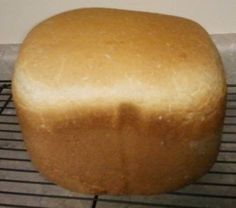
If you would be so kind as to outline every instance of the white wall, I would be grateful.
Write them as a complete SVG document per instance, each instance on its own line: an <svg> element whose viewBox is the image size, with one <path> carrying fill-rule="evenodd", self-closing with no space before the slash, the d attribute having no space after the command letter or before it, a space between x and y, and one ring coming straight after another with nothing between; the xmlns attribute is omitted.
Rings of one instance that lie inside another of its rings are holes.
<svg viewBox="0 0 236 208"><path fill-rule="evenodd" d="M236 0L69 0L0 0L0 43L20 43L23 39L28 31L36 24L46 18L57 13L64 11L81 7L105 7L120 8L134 10L139 10L164 13L186 17L194 20L198 22L207 29L209 33L236 33Z"/></svg>

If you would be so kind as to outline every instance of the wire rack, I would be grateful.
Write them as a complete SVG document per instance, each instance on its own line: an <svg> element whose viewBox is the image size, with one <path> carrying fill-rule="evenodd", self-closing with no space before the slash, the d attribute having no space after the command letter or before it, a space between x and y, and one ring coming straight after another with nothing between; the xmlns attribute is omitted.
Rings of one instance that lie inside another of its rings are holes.
<svg viewBox="0 0 236 208"><path fill-rule="evenodd" d="M70 192L48 181L39 175L38 171L33 167L25 149L20 129L12 101L11 88L11 80L0 80L0 207L15 207L50 208L54 207L59 208L89 208L110 207L114 208L119 207L135 207L184 208L236 208L236 84L228 84L227 107L222 135L222 140L219 155L212 169L195 183L173 192L156 196L127 196L85 195Z"/></svg>

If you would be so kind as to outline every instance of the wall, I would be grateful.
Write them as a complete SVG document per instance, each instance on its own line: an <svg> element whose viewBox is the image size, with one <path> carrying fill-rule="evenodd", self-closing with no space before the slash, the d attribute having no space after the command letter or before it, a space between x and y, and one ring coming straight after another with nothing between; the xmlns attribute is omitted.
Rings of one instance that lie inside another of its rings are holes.
<svg viewBox="0 0 236 208"><path fill-rule="evenodd" d="M208 32L212 34L217 33L236 33L236 0L193 0L195 1L187 0L98 0L94 1L90 0L42 0L38 1L34 0L0 0L0 43L21 43L26 34L35 24L52 15L64 11L81 7L108 7L147 11L164 13L186 17L194 20L198 22L208 30Z"/></svg>

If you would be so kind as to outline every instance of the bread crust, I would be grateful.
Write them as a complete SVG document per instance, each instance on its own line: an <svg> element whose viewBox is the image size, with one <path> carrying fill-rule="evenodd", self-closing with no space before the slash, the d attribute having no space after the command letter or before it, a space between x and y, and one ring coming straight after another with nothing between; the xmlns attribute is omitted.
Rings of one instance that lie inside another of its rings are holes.
<svg viewBox="0 0 236 208"><path fill-rule="evenodd" d="M83 193L132 194L157 194L177 189L195 180L209 170L217 157L225 108L226 87L222 64L218 53L207 32L195 22L182 18L166 15L111 9L91 8L76 10L60 14L46 20L35 27L27 36L20 50L13 77L13 94L14 102L26 145L33 163L44 176L55 183L71 190Z"/></svg>

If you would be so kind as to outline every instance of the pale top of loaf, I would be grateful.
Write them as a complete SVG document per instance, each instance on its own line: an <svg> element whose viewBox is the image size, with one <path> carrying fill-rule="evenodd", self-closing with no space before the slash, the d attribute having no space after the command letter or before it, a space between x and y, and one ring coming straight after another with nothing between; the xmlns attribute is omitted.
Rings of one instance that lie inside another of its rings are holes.
<svg viewBox="0 0 236 208"><path fill-rule="evenodd" d="M29 107L46 109L50 106L66 107L66 105L87 104L92 105L133 102L146 107L156 106L167 109L168 105L170 109L197 108L205 104L216 103L216 99L220 99L225 93L225 86L222 65L217 51L206 31L195 22L182 18L166 15L129 11L124 11L112 9L92 8L88 9L80 9L60 14L50 18L36 26L27 36L22 45L16 65L14 74L13 87L17 99L22 100L20 104Z"/></svg>

